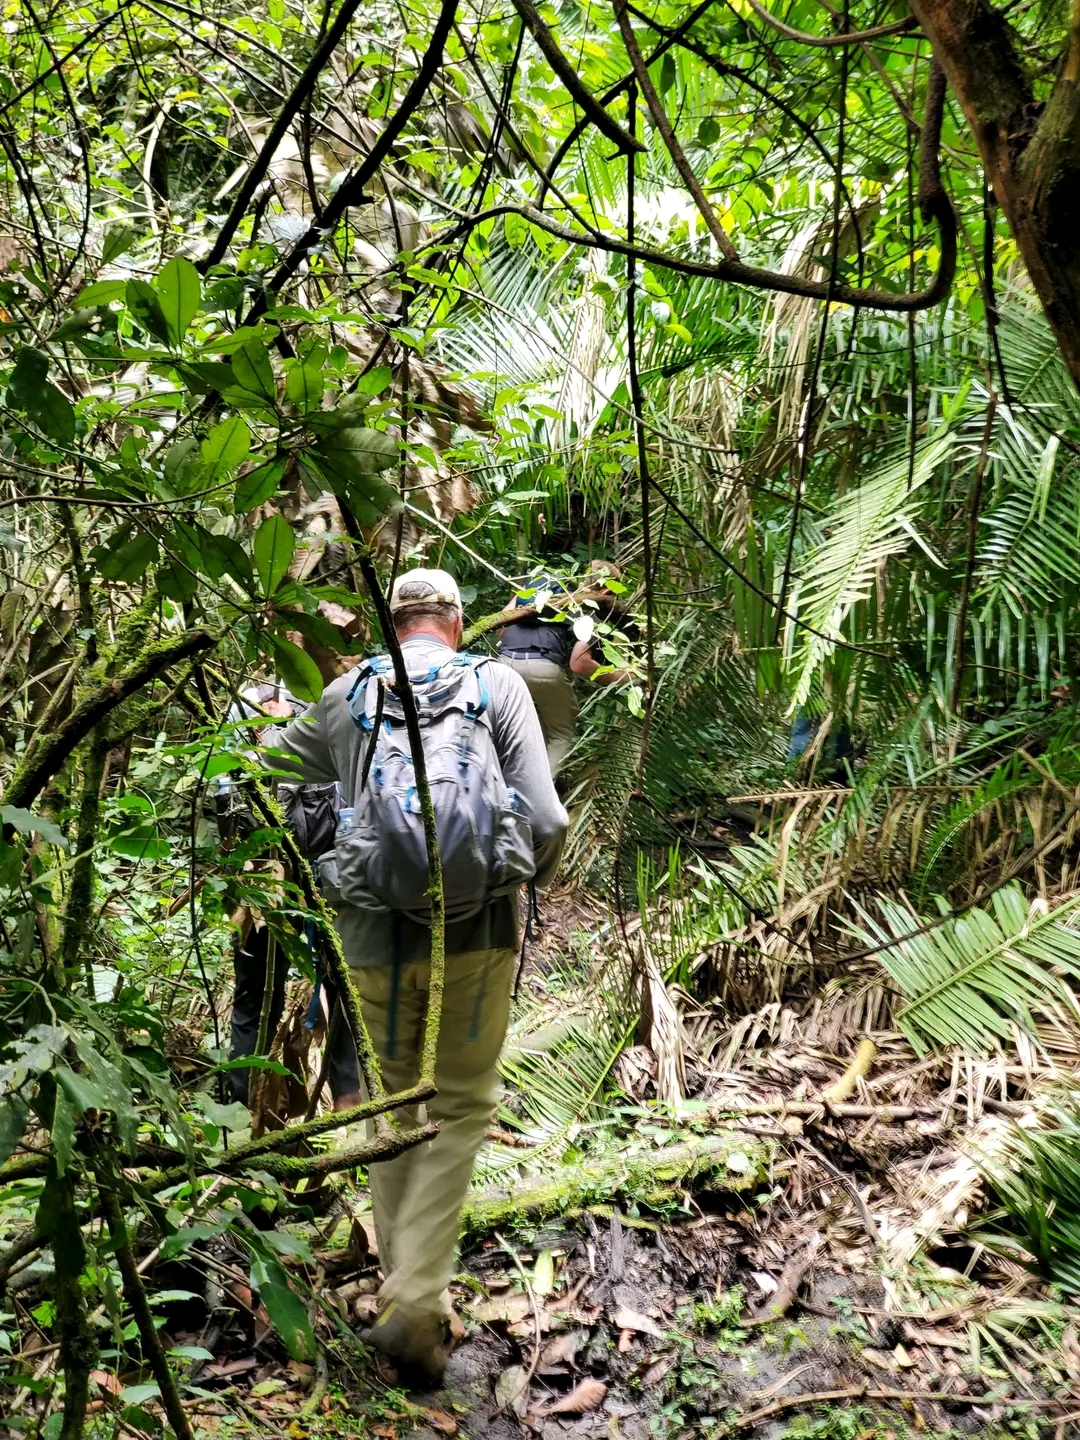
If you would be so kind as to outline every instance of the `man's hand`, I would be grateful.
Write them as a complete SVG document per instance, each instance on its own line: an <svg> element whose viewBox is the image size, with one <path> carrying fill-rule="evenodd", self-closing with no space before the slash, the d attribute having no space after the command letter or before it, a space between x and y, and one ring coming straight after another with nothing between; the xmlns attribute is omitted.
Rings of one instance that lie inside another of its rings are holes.
<svg viewBox="0 0 1080 1440"><path fill-rule="evenodd" d="M271 699L260 705L261 712L272 718L281 718L285 719L292 718L293 712L292 706L283 699Z"/></svg>

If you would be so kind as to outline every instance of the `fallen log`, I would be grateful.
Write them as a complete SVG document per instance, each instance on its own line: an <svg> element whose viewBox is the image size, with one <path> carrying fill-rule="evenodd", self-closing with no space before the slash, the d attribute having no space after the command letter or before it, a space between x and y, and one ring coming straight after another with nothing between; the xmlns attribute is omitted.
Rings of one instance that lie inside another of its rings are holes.
<svg viewBox="0 0 1080 1440"><path fill-rule="evenodd" d="M516 1189L492 1188L474 1193L466 1203L462 1217L462 1235L479 1238L515 1221L545 1219L569 1214L619 1197L656 1210L678 1201L685 1190L693 1188L739 1193L753 1190L766 1180L773 1151L766 1141L733 1131L697 1137L685 1142L629 1155L615 1153L560 1171L557 1178L519 1185Z"/></svg>

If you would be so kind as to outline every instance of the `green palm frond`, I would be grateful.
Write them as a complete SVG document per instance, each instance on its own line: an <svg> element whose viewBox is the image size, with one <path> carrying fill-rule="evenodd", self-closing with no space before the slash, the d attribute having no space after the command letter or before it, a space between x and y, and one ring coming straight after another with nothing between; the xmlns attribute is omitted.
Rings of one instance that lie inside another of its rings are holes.
<svg viewBox="0 0 1080 1440"><path fill-rule="evenodd" d="M870 596L879 568L893 556L905 552L912 542L913 522L921 498L916 494L951 452L953 435L946 433L923 445L916 454L914 472L909 482L909 461L906 452L894 456L876 473L843 498L823 525L824 536L808 553L798 569L797 596L792 602L800 618L820 634L807 632L794 657L795 682L793 704L802 705L809 696L816 672L842 635L842 625L854 606Z"/></svg>
<svg viewBox="0 0 1080 1440"><path fill-rule="evenodd" d="M878 958L906 1000L896 1019L919 1055L939 1046L960 1045L979 1052L1009 1039L1014 1025L1033 1033L1037 1017L1074 1026L1080 1021L1080 1005L1072 985L1080 980L1080 930L1074 917L1080 897L1049 911L1044 901L1029 902L1015 882L994 893L990 910L976 909L933 923L906 905L880 897L877 902L880 920L857 906L862 922L848 926L863 947L878 949Z"/></svg>
<svg viewBox="0 0 1080 1440"><path fill-rule="evenodd" d="M1043 1126L1037 1130L1013 1126L1001 1152L995 1157L977 1157L1007 1214L1020 1230L1023 1250L1031 1257L1032 1266L1043 1278L1062 1287L1070 1295L1080 1294L1080 1110L1074 1100L1053 1104L1042 1117ZM978 1237L995 1249L1015 1252L1017 1245L1012 1236L984 1232Z"/></svg>

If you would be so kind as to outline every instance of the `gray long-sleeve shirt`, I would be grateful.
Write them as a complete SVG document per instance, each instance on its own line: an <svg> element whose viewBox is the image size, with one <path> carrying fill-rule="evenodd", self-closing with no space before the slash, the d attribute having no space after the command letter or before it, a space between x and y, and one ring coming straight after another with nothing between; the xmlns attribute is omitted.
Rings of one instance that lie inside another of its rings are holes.
<svg viewBox="0 0 1080 1440"><path fill-rule="evenodd" d="M484 668L493 740L507 786L523 799L532 826L538 885L546 886L555 876L569 820L552 783L542 732L533 702L521 677L507 666L493 662ZM294 759L298 778L312 782L338 781L347 795L358 769L358 756L366 736L349 716L347 699L356 675L348 673L329 684L319 702L269 743ZM337 918L345 955L351 966L387 965L394 958L406 963L429 959L430 930L408 918L341 905ZM497 896L474 917L447 926L446 949L448 955L517 947L520 938L517 896ZM409 671L444 663L452 650L435 636L419 632L407 638L402 645Z"/></svg>

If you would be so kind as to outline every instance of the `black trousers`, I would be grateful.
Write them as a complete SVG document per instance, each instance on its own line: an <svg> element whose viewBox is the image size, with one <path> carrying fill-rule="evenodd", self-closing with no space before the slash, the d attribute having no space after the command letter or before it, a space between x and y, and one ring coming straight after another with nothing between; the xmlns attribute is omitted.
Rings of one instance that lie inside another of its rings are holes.
<svg viewBox="0 0 1080 1440"><path fill-rule="evenodd" d="M270 930L266 925L258 929L252 926L245 941L236 943L234 950L235 981L231 1025L230 1060L255 1054L268 973ZM333 1099L356 1093L359 1089L358 1067L355 1046L348 1023L343 1015L336 1025L328 1063L328 1082ZM279 948L275 947L275 969L267 1032L267 1044L273 1040L284 1010L288 960ZM228 1072L233 1099L248 1104L252 1070L245 1068ZM323 983L332 1017L337 996L336 987L324 974Z"/></svg>

